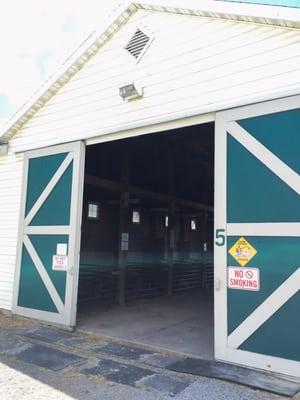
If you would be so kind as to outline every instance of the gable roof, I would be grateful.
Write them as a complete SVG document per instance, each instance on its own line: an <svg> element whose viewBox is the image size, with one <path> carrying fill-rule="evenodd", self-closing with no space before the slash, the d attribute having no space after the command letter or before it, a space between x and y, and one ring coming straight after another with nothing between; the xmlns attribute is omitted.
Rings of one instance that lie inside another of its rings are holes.
<svg viewBox="0 0 300 400"><path fill-rule="evenodd" d="M94 31L80 46L63 64L20 109L7 123L0 132L0 143L8 142L43 106L64 84L82 68L85 64L110 38L121 26L125 24L132 14L139 9L196 16L200 16L248 22L292 28L296 29L300 29L300 9L252 4L230 3L228 1L212 0L172 0L141 0L138 2L133 2L128 0L122 2L111 15L106 22L105 28L100 31Z"/></svg>

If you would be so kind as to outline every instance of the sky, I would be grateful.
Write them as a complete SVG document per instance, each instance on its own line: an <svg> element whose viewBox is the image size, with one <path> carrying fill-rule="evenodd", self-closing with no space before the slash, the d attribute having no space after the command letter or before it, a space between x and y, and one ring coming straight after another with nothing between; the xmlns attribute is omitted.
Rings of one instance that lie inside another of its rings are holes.
<svg viewBox="0 0 300 400"><path fill-rule="evenodd" d="M114 10L122 0L0 0L1 7L0 20L0 50L1 54L0 71L0 128L6 120L14 114L24 103L58 67L86 38L95 29L100 29L108 15Z"/></svg>
<svg viewBox="0 0 300 400"><path fill-rule="evenodd" d="M114 10L121 0L0 0L1 7L0 22L0 50L1 54L0 71L0 129L4 122L16 112L24 103L58 67L93 30L100 29L108 15ZM296 6L300 7L300 0L227 0L233 1L279 5Z"/></svg>

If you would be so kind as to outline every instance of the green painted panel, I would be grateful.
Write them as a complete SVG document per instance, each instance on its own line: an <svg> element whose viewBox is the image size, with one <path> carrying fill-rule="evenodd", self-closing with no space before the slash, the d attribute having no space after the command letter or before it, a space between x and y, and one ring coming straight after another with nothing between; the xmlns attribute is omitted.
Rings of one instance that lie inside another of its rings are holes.
<svg viewBox="0 0 300 400"><path fill-rule="evenodd" d="M47 271L47 272L59 295L63 303L65 303L66 272L62 271L52 271L52 258L55 253L56 255L56 247L58 243L68 244L68 235L30 235L29 237L38 255Z"/></svg>
<svg viewBox="0 0 300 400"><path fill-rule="evenodd" d="M245 342L240 347L240 349L252 352L298 361L300 361L300 343L299 339L300 323L299 313L300 305L300 294L299 292L294 296L284 305L278 310L278 312L267 321Z"/></svg>
<svg viewBox="0 0 300 400"><path fill-rule="evenodd" d="M300 139L300 109L296 109L267 115L238 121L239 124L250 133L283 161L297 172L300 173L300 159L299 155Z"/></svg>
<svg viewBox="0 0 300 400"><path fill-rule="evenodd" d="M300 238L292 237L246 237L249 243L257 250L257 254L246 266L259 268L261 277L261 290L258 292L245 291L232 289L228 289L228 328L229 334L238 326L278 287L296 270L299 268L300 252ZM240 238L238 237L228 237L228 250ZM228 254L228 266L239 266L232 256ZM300 310L300 302L298 306ZM292 327L290 327L291 331L292 334Z"/></svg>
<svg viewBox="0 0 300 400"><path fill-rule="evenodd" d="M56 313L58 312L44 284L25 247L23 245L21 265L20 281L18 297L18 306L24 307L37 310L47 311L51 312Z"/></svg>
<svg viewBox="0 0 300 400"><path fill-rule="evenodd" d="M236 141L232 136L228 134L228 157L227 166L228 170L227 185L227 219L229 223L258 222L300 222L300 200L298 195L257 159L245 148ZM285 145L283 140L282 146Z"/></svg>
<svg viewBox="0 0 300 400"><path fill-rule="evenodd" d="M30 210L37 200L61 164L66 157L68 153L62 153L58 154L29 159L28 175L28 179L26 201L26 216Z"/></svg>
<svg viewBox="0 0 300 400"><path fill-rule="evenodd" d="M73 163L71 163L63 175L42 206L36 215L33 219L30 225L35 226L52 225L69 225L70 221L71 198L72 184Z"/></svg>
<svg viewBox="0 0 300 400"><path fill-rule="evenodd" d="M228 134L228 159L227 204L228 222L238 223L257 222L300 222L300 200L298 195L232 137ZM300 250L300 237L247 237L248 242L259 252L246 266L259 268L261 277L261 287L259 292L228 289L228 332L231 333L295 271L299 268ZM240 346L242 350L294 360L300 361L300 345L298 335L300 327L300 321L298 317L300 306L300 293L296 294L267 321L245 342ZM240 125L296 172L300 174L300 159L299 155L300 139L300 109L237 121ZM228 237L228 250L237 241L240 237ZM232 256L228 254L228 266L239 266Z"/></svg>

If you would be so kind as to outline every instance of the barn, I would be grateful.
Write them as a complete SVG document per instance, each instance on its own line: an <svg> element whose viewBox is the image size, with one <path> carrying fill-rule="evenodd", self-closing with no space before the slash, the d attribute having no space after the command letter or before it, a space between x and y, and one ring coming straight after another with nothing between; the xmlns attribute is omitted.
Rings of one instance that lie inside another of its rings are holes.
<svg viewBox="0 0 300 400"><path fill-rule="evenodd" d="M109 18L104 30L94 32L8 123L0 135L0 308L21 316L68 328L75 328L208 359L213 359L300 377L300 343L298 339L300 298L300 162L300 9L206 0L138 0L121 4Z"/></svg>

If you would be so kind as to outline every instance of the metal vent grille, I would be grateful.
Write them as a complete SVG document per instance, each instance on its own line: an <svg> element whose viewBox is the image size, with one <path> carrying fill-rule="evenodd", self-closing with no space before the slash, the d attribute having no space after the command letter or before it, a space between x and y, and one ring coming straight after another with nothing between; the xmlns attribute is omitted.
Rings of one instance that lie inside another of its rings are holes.
<svg viewBox="0 0 300 400"><path fill-rule="evenodd" d="M150 37L148 36L143 32L139 29L137 29L135 33L125 48L135 59L138 59L149 44L150 42Z"/></svg>

